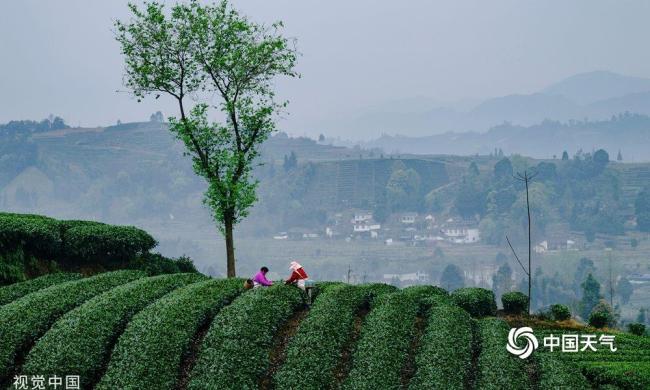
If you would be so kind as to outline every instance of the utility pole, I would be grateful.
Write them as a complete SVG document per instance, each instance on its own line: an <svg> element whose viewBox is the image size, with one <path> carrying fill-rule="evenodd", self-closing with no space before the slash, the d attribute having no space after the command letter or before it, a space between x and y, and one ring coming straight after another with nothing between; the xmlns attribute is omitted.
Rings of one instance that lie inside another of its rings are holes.
<svg viewBox="0 0 650 390"><path fill-rule="evenodd" d="M528 277L528 314L531 315L531 308L532 298L531 294L532 286L532 277L531 273L532 265L532 250L531 229L532 228L529 195L529 182L538 174L536 173L529 174L525 169L524 174L518 173L513 177L517 180L525 183L526 195L526 201L528 225L528 269L525 268L519 259L508 237L506 235L506 239L515 257L525 273Z"/></svg>
<svg viewBox="0 0 650 390"><path fill-rule="evenodd" d="M350 282L351 271L351 267L350 263L348 267L347 277L347 281L348 285Z"/></svg>
<svg viewBox="0 0 650 390"><path fill-rule="evenodd" d="M612 308L614 307L613 302L614 287L613 282L612 261L612 248L605 248L608 253L608 265L609 279L610 305Z"/></svg>

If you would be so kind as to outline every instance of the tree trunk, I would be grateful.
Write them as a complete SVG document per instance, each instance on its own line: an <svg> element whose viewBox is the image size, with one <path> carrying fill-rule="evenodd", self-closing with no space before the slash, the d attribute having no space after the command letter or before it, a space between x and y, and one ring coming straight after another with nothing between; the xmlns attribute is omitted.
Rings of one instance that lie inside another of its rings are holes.
<svg viewBox="0 0 650 390"><path fill-rule="evenodd" d="M225 229L226 250L227 256L227 277L231 278L236 276L235 265L234 245L233 234L233 221L229 217L224 221Z"/></svg>

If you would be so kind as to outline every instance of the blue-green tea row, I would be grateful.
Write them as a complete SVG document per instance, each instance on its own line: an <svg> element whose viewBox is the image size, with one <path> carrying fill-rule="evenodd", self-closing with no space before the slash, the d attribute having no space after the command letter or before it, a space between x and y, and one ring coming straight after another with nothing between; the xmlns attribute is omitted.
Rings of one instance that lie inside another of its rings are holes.
<svg viewBox="0 0 650 390"><path fill-rule="evenodd" d="M115 271L80 280L63 283L27 295L9 304L0 307L0 378L8 378L15 368L16 357L20 354L26 353L25 349L47 331L54 322L65 313L94 297L113 288L145 276L145 272L135 271Z"/></svg>
<svg viewBox="0 0 650 390"><path fill-rule="evenodd" d="M410 384L410 389L461 389L470 387L470 378L473 349L473 337L472 332L473 322L468 313L458 307L447 304L441 304L433 307L429 310L427 324L416 358L416 372Z"/></svg>
<svg viewBox="0 0 650 390"><path fill-rule="evenodd" d="M190 389L223 389L227 388L248 389L256 388L259 378L263 376L269 365L269 356L275 334L282 325L305 301L301 290L291 286L277 285L269 288L253 290L242 295L217 315L203 341L197 362L191 376Z"/></svg>
<svg viewBox="0 0 650 390"><path fill-rule="evenodd" d="M399 388L402 368L406 360L415 332L415 323L418 311L418 305L415 298L404 291L400 291L377 298L372 310L366 318L352 361L353 366L343 387L347 389L375 389L379 382L387 388Z"/></svg>
<svg viewBox="0 0 650 390"><path fill-rule="evenodd" d="M73 372L80 377L82 388L89 388L97 380L108 360L115 340L121 333L132 316L162 296L179 287L206 279L205 275L193 274L165 275L145 278L117 287L94 298L66 314L54 324L50 330L39 340L29 353L21 373L28 375L56 375L62 377Z"/></svg>
<svg viewBox="0 0 650 390"><path fill-rule="evenodd" d="M192 284L174 291L152 304L133 317L115 347L105 374L95 388L100 389L155 389L159 390L174 389L178 382L179 368L198 329L209 321L225 306L229 304L242 292L244 282L240 279L228 279L224 280L209 280Z"/></svg>
<svg viewBox="0 0 650 390"><path fill-rule="evenodd" d="M335 379L333 371L340 359L341 351L350 338L357 312L377 294L394 291L394 288L379 286L361 286L339 285L326 289L318 298L292 340L288 347L286 361L273 378L276 388L282 389L287 388L320 388L333 386Z"/></svg>
<svg viewBox="0 0 650 390"><path fill-rule="evenodd" d="M531 388L525 368L522 360L508 352L505 347L505 342L508 336L509 327L505 321L493 318L479 320L478 327L478 334L480 341L480 353L478 361L478 368L476 384L476 388L488 390L513 389L527 389Z"/></svg>
<svg viewBox="0 0 650 390"><path fill-rule="evenodd" d="M83 275L76 273L52 273L22 282L0 287L0 305L4 305L31 293L38 291L51 286L69 281L80 279Z"/></svg>

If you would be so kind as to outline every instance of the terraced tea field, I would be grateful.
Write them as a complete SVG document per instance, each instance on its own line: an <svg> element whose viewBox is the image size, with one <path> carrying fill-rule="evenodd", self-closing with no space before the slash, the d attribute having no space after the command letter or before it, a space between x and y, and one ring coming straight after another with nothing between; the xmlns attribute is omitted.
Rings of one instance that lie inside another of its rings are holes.
<svg viewBox="0 0 650 390"><path fill-rule="evenodd" d="M350 285L331 282L319 283L314 301L308 306L301 289L282 285L244 292L241 279L215 280L196 274L175 274L150 277L139 271L117 271L86 278L76 275L53 275L0 288L0 387L13 388L14 378L44 376L44 388L55 388L47 378L79 376L81 389L471 389L542 389L569 388L646 389L650 387L650 339L623 334L616 335L619 353L557 354L538 352L525 361L510 354L505 347L510 326L497 317L471 317L492 310L492 302L482 302L468 309L469 294L450 294L434 286L422 286L400 289L381 284ZM493 296L484 290L477 299Z"/></svg>

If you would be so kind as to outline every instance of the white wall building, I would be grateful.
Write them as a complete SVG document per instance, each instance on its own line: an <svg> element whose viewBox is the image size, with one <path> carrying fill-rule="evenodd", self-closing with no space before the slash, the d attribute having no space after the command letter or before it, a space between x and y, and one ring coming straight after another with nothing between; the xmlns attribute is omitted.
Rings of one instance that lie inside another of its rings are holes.
<svg viewBox="0 0 650 390"><path fill-rule="evenodd" d="M455 243L474 243L480 241L480 231L478 228L458 227L448 227L441 230L444 235L448 241Z"/></svg>

